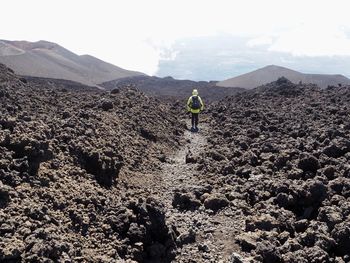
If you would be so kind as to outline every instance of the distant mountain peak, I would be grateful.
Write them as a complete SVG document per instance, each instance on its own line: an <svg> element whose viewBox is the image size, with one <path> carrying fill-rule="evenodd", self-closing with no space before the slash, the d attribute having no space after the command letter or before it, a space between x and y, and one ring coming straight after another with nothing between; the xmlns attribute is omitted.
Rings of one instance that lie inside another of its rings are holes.
<svg viewBox="0 0 350 263"><path fill-rule="evenodd" d="M268 65L257 70L277 70L290 71L297 72L297 71L284 67L276 65L275 65L271 64L273 65Z"/></svg>
<svg viewBox="0 0 350 263"><path fill-rule="evenodd" d="M272 64L270 65L268 65L260 69L276 68L283 68L283 67Z"/></svg>
<svg viewBox="0 0 350 263"><path fill-rule="evenodd" d="M286 68L278 65L272 64L271 64L269 65L268 65L262 68Z"/></svg>
<svg viewBox="0 0 350 263"><path fill-rule="evenodd" d="M276 65L268 65L266 66L248 73L232 78L222 81L217 83L218 86L227 87L238 87L243 88L250 89L275 81L281 77L285 77L292 82L296 84L300 82L305 83L310 83L315 84L322 88L325 88L330 85L336 85L341 84L346 85L350 85L350 80L344 76L339 74L335 75L327 74L307 74L303 73L284 67Z"/></svg>

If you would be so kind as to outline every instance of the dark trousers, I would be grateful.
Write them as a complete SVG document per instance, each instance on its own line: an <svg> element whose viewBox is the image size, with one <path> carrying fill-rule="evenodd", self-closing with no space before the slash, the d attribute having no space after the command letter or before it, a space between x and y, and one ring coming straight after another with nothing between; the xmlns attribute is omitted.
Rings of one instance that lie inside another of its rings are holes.
<svg viewBox="0 0 350 263"><path fill-rule="evenodd" d="M199 117L199 113L191 113L192 115L192 127L196 128L198 127Z"/></svg>

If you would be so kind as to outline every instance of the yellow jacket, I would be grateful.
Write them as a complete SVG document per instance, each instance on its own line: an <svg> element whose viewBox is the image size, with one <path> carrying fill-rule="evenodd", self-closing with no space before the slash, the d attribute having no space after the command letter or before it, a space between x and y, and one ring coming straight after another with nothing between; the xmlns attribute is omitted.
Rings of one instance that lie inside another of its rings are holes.
<svg viewBox="0 0 350 263"><path fill-rule="evenodd" d="M203 111L204 107L204 104L202 100L198 95L195 95L191 96L190 96L187 102L187 111L191 112L192 113L200 113L198 112ZM197 96L198 96L199 101L201 105L200 109L193 109L191 108L192 104L192 98L193 96Z"/></svg>

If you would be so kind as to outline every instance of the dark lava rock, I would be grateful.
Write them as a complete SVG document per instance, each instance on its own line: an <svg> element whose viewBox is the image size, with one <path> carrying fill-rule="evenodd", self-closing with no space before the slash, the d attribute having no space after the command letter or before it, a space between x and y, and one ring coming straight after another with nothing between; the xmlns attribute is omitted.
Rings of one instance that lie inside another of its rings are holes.
<svg viewBox="0 0 350 263"><path fill-rule="evenodd" d="M256 250L256 254L260 255L261 256L263 260L262 262L265 263L279 263L283 262L282 256L281 255L277 248L276 249L275 245L265 241L265 242L258 243Z"/></svg>
<svg viewBox="0 0 350 263"><path fill-rule="evenodd" d="M111 89L111 94L116 94L120 93L120 89L116 88L112 90Z"/></svg>
<svg viewBox="0 0 350 263"><path fill-rule="evenodd" d="M325 222L331 230L332 229L333 229L335 225L343 221L343 217L341 209L337 207L331 206L333 207L327 206L323 207L322 206L319 210L317 220L320 221Z"/></svg>
<svg viewBox="0 0 350 263"><path fill-rule="evenodd" d="M243 198L230 198L232 205L241 208L242 216L238 216L239 220L246 219L244 231L237 231L239 238L245 234L249 236L236 241L247 256L251 257L253 262L340 262L345 261L346 250L350 251L346 237L349 212L350 183L349 152L350 125L345 117L350 115L350 91L348 87L335 87L325 90L321 89L314 85L301 83L295 84L284 78L249 91L243 92L233 97L228 97L217 103L211 105L211 126L221 128L212 130L207 149L221 153L225 159L217 161L207 158L203 160L203 172L212 180L213 192L221 192L224 187L232 187L229 196L243 196ZM222 104L226 106L224 112L218 111Z"/></svg>
<svg viewBox="0 0 350 263"><path fill-rule="evenodd" d="M343 256L347 254L349 254L350 248L350 225L348 221L345 221L335 226L331 234L335 241L336 241L336 245L335 250L337 254L338 255Z"/></svg>
<svg viewBox="0 0 350 263"><path fill-rule="evenodd" d="M22 257L20 256L24 253L25 249L25 245L23 241L19 239L15 238L12 239L7 242L8 240L9 239L5 238L0 243L0 261L3 262L21 262ZM3 246L5 242L5 244L9 244L7 246Z"/></svg>
<svg viewBox="0 0 350 263"><path fill-rule="evenodd" d="M293 203L293 198L292 196L285 193L279 193L276 198L276 203L281 207L287 208L291 206Z"/></svg>
<svg viewBox="0 0 350 263"><path fill-rule="evenodd" d="M280 226L280 224L276 219L269 215L263 215L259 217L253 217L246 220L246 230L249 231L261 230L270 231Z"/></svg>
<svg viewBox="0 0 350 263"><path fill-rule="evenodd" d="M67 88L64 83L32 81L25 83L0 63L0 241L0 262L116 262L133 259L139 262L169 262L173 259L176 248L176 235L173 231L173 227L167 225L162 204L154 200L148 199L149 193L138 187L155 178L148 177L150 171L159 172L160 161L154 157L161 153L167 153L178 147L184 130L182 121L174 114L164 111L158 100L147 97L136 89L132 91L132 96L129 88L121 87L120 92L113 95L96 90L74 90ZM157 138L157 142L152 143L140 133L140 126L148 130ZM138 104L133 104L136 96ZM144 175L141 179L138 174Z"/></svg>
<svg viewBox="0 0 350 263"><path fill-rule="evenodd" d="M130 209L132 209L138 221L130 224L127 236L132 243L142 242L143 244L145 254L143 260L152 260L166 262L170 262L174 255L174 249L176 248L175 241L175 235L167 225L165 219L164 209L162 205L154 199L148 198L146 202L139 202L138 204L132 203L130 205Z"/></svg>
<svg viewBox="0 0 350 263"><path fill-rule="evenodd" d="M319 161L313 156L307 156L299 160L298 167L299 168L303 170L305 172L311 172L316 173L320 166Z"/></svg>
<svg viewBox="0 0 350 263"><path fill-rule="evenodd" d="M210 209L214 211L217 211L229 205L229 202L225 196L221 194L211 194L204 200L204 204L205 208Z"/></svg>
<svg viewBox="0 0 350 263"><path fill-rule="evenodd" d="M187 244L194 243L196 240L196 234L193 229L188 230L190 231L181 234L177 237L176 242L179 246L182 246Z"/></svg>
<svg viewBox="0 0 350 263"><path fill-rule="evenodd" d="M157 137L154 132L146 128L141 127L140 132L141 132L141 136L151 141L156 142L157 142Z"/></svg>
<svg viewBox="0 0 350 263"><path fill-rule="evenodd" d="M113 109L113 103L114 102L110 101L104 100L106 101L102 101L100 107L105 111L109 111L107 110Z"/></svg>
<svg viewBox="0 0 350 263"><path fill-rule="evenodd" d="M202 119L205 124L200 136L205 136L203 151L195 156L188 155L187 160L199 165L182 164L189 170L198 169L196 186L184 187L196 179L181 183L182 191L174 192L173 207L163 207L161 203L149 197L150 193L156 197L172 196L163 192L160 168L169 165L165 157L184 143L183 136L186 125L183 121L183 102L165 104L160 100L145 96L135 88L125 87L118 88L119 92L75 91L61 87L22 83L15 74L0 64L0 178L1 182L0 233L0 261L25 262L107 262L133 260L139 262L220 262L231 246L240 254L255 262L347 262L349 258L350 170L349 166L350 110L350 91L348 87L333 87L325 90L309 84L294 84L284 79L227 98L207 106L209 114ZM198 253L199 244L205 239L208 245ZM171 212L178 213L180 220L173 220ZM174 224L170 226L166 219L165 211ZM237 244L225 242L233 237ZM104 100L108 103L102 108Z"/></svg>
<svg viewBox="0 0 350 263"><path fill-rule="evenodd" d="M237 243L241 246L242 250L246 252L249 252L255 249L256 249L257 243L256 238L253 233L249 233L245 234L242 234L238 236L235 238Z"/></svg>
<svg viewBox="0 0 350 263"><path fill-rule="evenodd" d="M294 227L297 232L303 232L307 229L309 222L308 220L304 219L302 220L301 220L294 222Z"/></svg>
<svg viewBox="0 0 350 263"><path fill-rule="evenodd" d="M140 226L136 223L131 223L129 227L129 229L127 233L127 236L131 242L135 243L140 242L144 242L146 238L146 230L144 226L142 225Z"/></svg>
<svg viewBox="0 0 350 263"><path fill-rule="evenodd" d="M195 156L190 152L188 152L185 157L185 162L188 163L197 163L198 159L199 158Z"/></svg>
<svg viewBox="0 0 350 263"><path fill-rule="evenodd" d="M85 169L89 173L94 175L98 183L103 186L110 187L118 176L120 170L124 164L122 156L116 152L107 150L103 151L97 151L93 149L86 148L82 145L78 145L72 152L77 156L80 166Z"/></svg>
<svg viewBox="0 0 350 263"><path fill-rule="evenodd" d="M185 193L175 192L174 197L172 203L173 207L177 208L181 210L193 210L198 209L198 208L201 204L202 203L198 200L197 200L195 196L189 193Z"/></svg>
<svg viewBox="0 0 350 263"><path fill-rule="evenodd" d="M330 180L334 179L335 177L336 170L334 166L329 166L325 168L323 172L326 177Z"/></svg>
<svg viewBox="0 0 350 263"><path fill-rule="evenodd" d="M236 253L232 253L232 254L229 261L231 263L244 263L244 259L240 255Z"/></svg>
<svg viewBox="0 0 350 263"><path fill-rule="evenodd" d="M323 153L324 153L329 157L338 158L344 155L348 152L350 151L350 141L346 139L342 138L338 138L334 140L331 145L328 146L323 149Z"/></svg>
<svg viewBox="0 0 350 263"><path fill-rule="evenodd" d="M10 201L10 197L9 193L11 189L11 187L4 185L0 180L0 208L2 208L6 207L6 206L9 202Z"/></svg>

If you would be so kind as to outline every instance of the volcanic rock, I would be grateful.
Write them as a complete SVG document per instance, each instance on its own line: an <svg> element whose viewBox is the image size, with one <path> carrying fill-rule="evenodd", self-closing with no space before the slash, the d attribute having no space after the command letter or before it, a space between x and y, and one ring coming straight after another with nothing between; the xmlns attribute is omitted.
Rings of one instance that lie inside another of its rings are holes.
<svg viewBox="0 0 350 263"><path fill-rule="evenodd" d="M202 203L198 200L196 198L193 194L189 193L185 193L175 192L172 204L175 207L182 210L190 210L197 209L201 204Z"/></svg>
<svg viewBox="0 0 350 263"><path fill-rule="evenodd" d="M97 91L65 90L52 86L46 87L39 83L24 82L10 70L0 64L0 158L0 252L0 261L57 262L84 261L89 262L110 262L132 258L141 262L148 260L167 262L174 257L176 235L166 221L163 205L159 202L150 198L146 200L149 194L136 195L140 200L134 201L132 197L140 190L133 186L139 179L138 175L151 170L158 171L160 162L155 156L160 152L166 153L179 146L182 133L182 121L160 109L159 103L136 90L121 87L119 93L113 94ZM149 145L149 140L141 135L137 123L153 134L157 139L156 143ZM139 98L140 103L125 111L125 107L132 103L130 92ZM163 126L164 121L174 125Z"/></svg>
<svg viewBox="0 0 350 263"><path fill-rule="evenodd" d="M220 194L212 194L205 198L204 203L205 208L210 209L214 211L217 211L229 205L229 202L225 196Z"/></svg>

